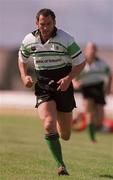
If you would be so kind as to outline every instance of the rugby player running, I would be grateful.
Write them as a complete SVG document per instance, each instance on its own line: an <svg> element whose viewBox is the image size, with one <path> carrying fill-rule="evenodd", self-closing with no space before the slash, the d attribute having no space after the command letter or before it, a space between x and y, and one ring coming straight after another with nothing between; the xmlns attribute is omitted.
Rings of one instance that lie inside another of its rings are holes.
<svg viewBox="0 0 113 180"><path fill-rule="evenodd" d="M74 95L72 83L72 79L80 73L84 67L85 63L85 59L79 46L75 41L73 37L67 33L61 30L56 27L56 18L54 13L51 9L47 9L43 8L36 15L36 24L37 28L34 32L27 34L22 42L19 52L19 57L18 64L21 77L23 83L26 87L31 88L34 83L32 78L27 72L27 64L31 58L33 59L36 72L37 81L35 84L36 106L38 110L38 114L43 123L44 128L45 132L45 140L57 164L58 170L58 175L69 175L68 170L67 172L66 166L63 159L61 146L59 138L60 136L64 140L69 140L71 133L71 128L72 110L77 106L74 99Z"/></svg>

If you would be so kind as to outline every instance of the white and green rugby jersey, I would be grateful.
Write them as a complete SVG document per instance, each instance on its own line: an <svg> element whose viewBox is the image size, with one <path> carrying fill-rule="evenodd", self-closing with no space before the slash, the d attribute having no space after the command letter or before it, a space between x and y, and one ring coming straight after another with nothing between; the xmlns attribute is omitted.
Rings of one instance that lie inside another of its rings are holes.
<svg viewBox="0 0 113 180"><path fill-rule="evenodd" d="M96 83L104 82L105 85L107 85L109 80L109 78L111 75L111 71L109 67L105 62L105 61L98 58L97 58L90 64L86 63L84 70L82 71L78 77L79 80L81 80L83 85L98 84Z"/></svg>
<svg viewBox="0 0 113 180"><path fill-rule="evenodd" d="M80 48L75 41L74 38L67 33L59 29L58 28L55 36L50 38L45 44L42 44L39 34L40 33L30 33L27 35L25 37L20 48L19 53L19 60L22 62L26 63L31 59L35 60L34 61L35 69L37 70L56 69L69 65L75 66L81 64L85 59L82 52Z"/></svg>

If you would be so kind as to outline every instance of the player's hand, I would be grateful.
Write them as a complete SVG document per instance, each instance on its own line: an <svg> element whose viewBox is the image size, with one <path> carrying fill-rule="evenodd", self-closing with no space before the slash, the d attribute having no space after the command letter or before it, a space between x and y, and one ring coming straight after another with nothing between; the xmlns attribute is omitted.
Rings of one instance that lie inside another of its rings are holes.
<svg viewBox="0 0 113 180"><path fill-rule="evenodd" d="M59 84L58 88L57 89L57 90L66 91L68 88L71 82L71 81L68 76L67 76L63 78L58 81L57 84Z"/></svg>
<svg viewBox="0 0 113 180"><path fill-rule="evenodd" d="M34 83L32 79L32 77L27 75L28 76L26 76L22 78L23 82L26 87L31 88L32 87Z"/></svg>

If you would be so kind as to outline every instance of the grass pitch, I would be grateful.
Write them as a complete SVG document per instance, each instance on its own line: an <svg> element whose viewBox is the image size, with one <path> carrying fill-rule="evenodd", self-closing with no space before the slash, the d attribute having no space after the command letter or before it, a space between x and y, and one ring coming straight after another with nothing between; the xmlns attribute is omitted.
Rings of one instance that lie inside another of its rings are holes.
<svg viewBox="0 0 113 180"><path fill-rule="evenodd" d="M92 144L89 139L88 135L86 131L79 133L72 132L71 140L67 142L61 141L64 159L70 174L69 178L68 176L58 177L56 173L57 171L55 162L50 153L44 140L44 131L41 122L36 115L23 113L21 115L20 111L19 113L8 113L0 115L0 180L56 180L60 179L69 180L108 180L113 179L113 134L105 134L99 133L97 134L98 142L97 144Z"/></svg>

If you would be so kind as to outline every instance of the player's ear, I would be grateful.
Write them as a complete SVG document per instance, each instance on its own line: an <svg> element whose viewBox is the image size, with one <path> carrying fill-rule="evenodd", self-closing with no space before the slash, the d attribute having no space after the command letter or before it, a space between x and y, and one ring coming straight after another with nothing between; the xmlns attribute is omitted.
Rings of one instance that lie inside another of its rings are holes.
<svg viewBox="0 0 113 180"><path fill-rule="evenodd" d="M36 26L40 25L39 24L37 19L36 22Z"/></svg>

